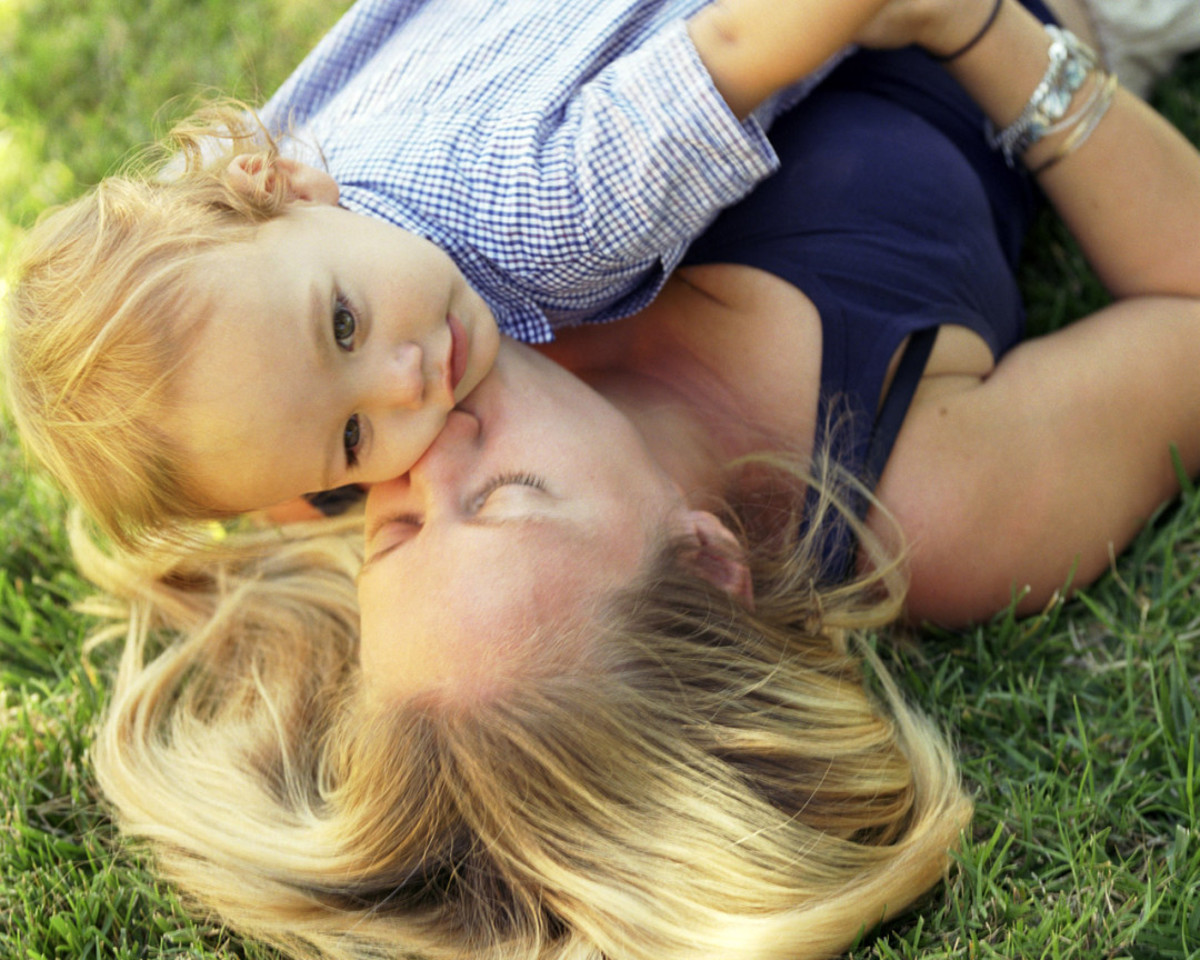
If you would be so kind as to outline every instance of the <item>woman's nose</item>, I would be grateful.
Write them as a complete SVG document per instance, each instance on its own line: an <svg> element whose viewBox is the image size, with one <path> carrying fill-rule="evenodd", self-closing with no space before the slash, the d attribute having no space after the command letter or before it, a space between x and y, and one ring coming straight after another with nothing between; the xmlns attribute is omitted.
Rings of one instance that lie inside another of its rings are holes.
<svg viewBox="0 0 1200 960"><path fill-rule="evenodd" d="M456 480L471 467L479 425L474 416L456 408L450 411L441 430L430 446L408 472L413 483L422 485L433 484L443 485Z"/></svg>
<svg viewBox="0 0 1200 960"><path fill-rule="evenodd" d="M380 411L395 409L420 409L425 401L426 386L423 365L423 350L419 344L412 342L404 342L383 353L366 374L367 382L363 384L365 395L363 399L365 408Z"/></svg>
<svg viewBox="0 0 1200 960"><path fill-rule="evenodd" d="M371 499L377 500L379 506L394 509L403 505L408 509L425 511L435 509L440 498L450 502L458 501L462 486L471 473L480 425L474 416L459 409L452 408L441 431L431 445L407 473L388 481L372 485L368 501L368 513L371 513Z"/></svg>

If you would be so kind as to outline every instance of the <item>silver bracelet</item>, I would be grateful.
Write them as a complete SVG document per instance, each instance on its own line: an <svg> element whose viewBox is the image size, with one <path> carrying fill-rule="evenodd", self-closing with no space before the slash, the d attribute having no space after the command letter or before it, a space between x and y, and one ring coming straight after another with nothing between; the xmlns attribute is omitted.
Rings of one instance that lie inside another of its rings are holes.
<svg viewBox="0 0 1200 960"><path fill-rule="evenodd" d="M1047 70L1020 115L1009 125L997 131L989 120L985 129L989 145L1001 151L1009 167L1014 167L1017 158L1049 133L1063 128L1055 125L1062 121L1073 98L1099 62L1096 53L1072 33L1052 25L1046 25L1045 29L1051 40Z"/></svg>
<svg viewBox="0 0 1200 960"><path fill-rule="evenodd" d="M1118 84L1118 80L1115 74L1102 74L1104 78L1098 85L1094 95L1081 110L1070 118L1075 128L1064 140L1054 154L1030 171L1035 176L1054 166L1062 160L1074 153L1092 135L1112 104Z"/></svg>

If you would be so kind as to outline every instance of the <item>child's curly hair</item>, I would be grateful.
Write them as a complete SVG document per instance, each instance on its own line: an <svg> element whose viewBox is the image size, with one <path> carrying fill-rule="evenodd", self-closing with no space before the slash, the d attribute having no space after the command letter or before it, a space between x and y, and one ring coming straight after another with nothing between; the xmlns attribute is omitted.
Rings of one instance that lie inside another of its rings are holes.
<svg viewBox="0 0 1200 960"><path fill-rule="evenodd" d="M289 200L286 184L272 174L278 154L277 141L245 104L223 100L205 107L174 128L160 147L130 170L103 181L85 196L43 217L22 244L8 296L4 357L7 400L26 449L108 534L127 547L180 534L187 520L214 516L216 511L197 500L181 470L179 451L160 426L169 405L172 376L184 361L189 342L201 319L190 305L189 288L196 255L222 244L248 239L258 225L283 213ZM252 190L228 176L232 159L249 157Z"/></svg>

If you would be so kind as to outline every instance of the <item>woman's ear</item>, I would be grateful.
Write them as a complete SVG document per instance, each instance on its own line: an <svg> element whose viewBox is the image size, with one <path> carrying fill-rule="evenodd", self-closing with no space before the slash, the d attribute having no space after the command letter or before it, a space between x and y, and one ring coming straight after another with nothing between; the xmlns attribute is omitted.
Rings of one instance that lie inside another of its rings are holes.
<svg viewBox="0 0 1200 960"><path fill-rule="evenodd" d="M753 585L743 546L737 538L719 518L707 511L689 510L686 517L685 535L695 543L696 551L688 558L698 574L739 601L750 610L754 609Z"/></svg>
<svg viewBox="0 0 1200 960"><path fill-rule="evenodd" d="M339 189L335 180L326 172L290 158L276 157L274 161L269 161L261 154L243 154L233 159L226 170L230 183L240 192L248 196L256 190L265 164L270 164L262 185L268 190L273 189L273 178L281 177L289 200L301 200L337 206L339 198Z"/></svg>

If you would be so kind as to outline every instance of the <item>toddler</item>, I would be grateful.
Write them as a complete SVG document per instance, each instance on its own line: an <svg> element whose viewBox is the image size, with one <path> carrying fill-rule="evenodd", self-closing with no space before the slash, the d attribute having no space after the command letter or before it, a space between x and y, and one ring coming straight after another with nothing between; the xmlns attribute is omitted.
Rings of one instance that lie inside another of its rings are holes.
<svg viewBox="0 0 1200 960"><path fill-rule="evenodd" d="M126 544L177 531L190 519L233 515L318 490L388 479L406 471L436 436L448 412L488 372L502 331L532 342L552 339L554 325L616 319L651 299L694 236L777 165L762 127L809 88L884 0L606 0L569 6L534 0L359 0L256 117L232 106L210 108L174 131L166 173L110 179L39 225L30 237L10 295L6 379L12 410L26 445L107 533Z"/></svg>

